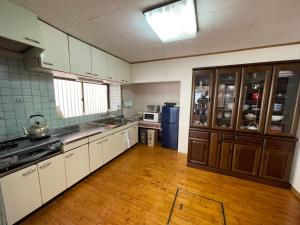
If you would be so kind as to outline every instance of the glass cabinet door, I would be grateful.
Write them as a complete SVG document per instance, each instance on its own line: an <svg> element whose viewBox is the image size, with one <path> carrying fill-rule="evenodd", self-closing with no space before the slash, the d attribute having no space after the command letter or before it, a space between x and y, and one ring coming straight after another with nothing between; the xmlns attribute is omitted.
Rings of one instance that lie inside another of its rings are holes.
<svg viewBox="0 0 300 225"><path fill-rule="evenodd" d="M193 108L191 118L191 126L204 127L209 127L211 126L210 122L211 118L211 110L212 106L211 101L212 98L214 77L215 71L213 70L195 70L194 72L193 79L192 102L192 106Z"/></svg>
<svg viewBox="0 0 300 225"><path fill-rule="evenodd" d="M271 99L269 107L268 119L268 123L266 127L266 133L271 134L289 136L295 136L298 124L299 110L299 93L300 71L300 66L299 62L294 64L284 64L276 65L274 69L272 85Z"/></svg>
<svg viewBox="0 0 300 225"><path fill-rule="evenodd" d="M213 128L223 129L226 130L230 130L235 129L236 116L238 100L239 91L240 73L241 68L226 68L222 69L217 69L216 75L215 92L214 100L213 121Z"/></svg>
<svg viewBox="0 0 300 225"><path fill-rule="evenodd" d="M240 96L238 116L237 129L238 131L242 131L258 133L263 133L264 129L269 92L271 74L272 66L251 66L247 67L242 67L242 76Z"/></svg>

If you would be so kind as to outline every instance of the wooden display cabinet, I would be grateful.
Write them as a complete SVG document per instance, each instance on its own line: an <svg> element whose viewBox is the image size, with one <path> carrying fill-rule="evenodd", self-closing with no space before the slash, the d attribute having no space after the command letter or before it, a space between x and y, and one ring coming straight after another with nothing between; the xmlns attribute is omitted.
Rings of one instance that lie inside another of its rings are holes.
<svg viewBox="0 0 300 225"><path fill-rule="evenodd" d="M215 68L194 69L192 95L190 131L189 138L188 165L259 182L285 187L289 186L289 178L295 146L297 140L296 133L298 123L300 107L300 62L286 63L281 62L276 64L266 64L230 66Z"/></svg>

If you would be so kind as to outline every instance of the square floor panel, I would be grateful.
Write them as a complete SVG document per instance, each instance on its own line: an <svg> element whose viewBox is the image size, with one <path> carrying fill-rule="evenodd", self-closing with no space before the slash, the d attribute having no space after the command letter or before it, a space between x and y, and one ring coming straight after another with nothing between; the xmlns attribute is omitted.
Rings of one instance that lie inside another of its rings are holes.
<svg viewBox="0 0 300 225"><path fill-rule="evenodd" d="M181 189L177 189L177 190L173 204L167 224L168 225L214 225L226 225L226 221L224 211L223 202L216 201L207 197L198 195Z"/></svg>

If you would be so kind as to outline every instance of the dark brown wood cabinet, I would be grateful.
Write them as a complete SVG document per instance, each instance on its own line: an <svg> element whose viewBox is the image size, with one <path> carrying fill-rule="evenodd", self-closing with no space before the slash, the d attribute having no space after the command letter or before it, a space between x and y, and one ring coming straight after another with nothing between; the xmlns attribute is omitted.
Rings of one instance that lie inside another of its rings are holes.
<svg viewBox="0 0 300 225"><path fill-rule="evenodd" d="M292 152L285 151L273 149L264 149L262 163L260 171L260 177L268 179L276 180L281 181L288 182L289 175L291 167L292 162L293 154Z"/></svg>
<svg viewBox="0 0 300 225"><path fill-rule="evenodd" d="M208 140L206 140L195 138L189 138L189 158L191 163L193 163L201 165L208 165L208 161L209 145Z"/></svg>
<svg viewBox="0 0 300 225"><path fill-rule="evenodd" d="M246 144L235 144L234 147L233 159L232 164L232 172L245 174L248 175L257 176L259 168L261 156L262 148L259 146L252 145Z"/></svg>
<svg viewBox="0 0 300 225"><path fill-rule="evenodd" d="M189 138L188 165L259 182L280 186L288 186L295 145L297 140L296 133L299 118L300 106L300 62L289 63L246 65L215 68L194 69L192 95L190 131Z"/></svg>

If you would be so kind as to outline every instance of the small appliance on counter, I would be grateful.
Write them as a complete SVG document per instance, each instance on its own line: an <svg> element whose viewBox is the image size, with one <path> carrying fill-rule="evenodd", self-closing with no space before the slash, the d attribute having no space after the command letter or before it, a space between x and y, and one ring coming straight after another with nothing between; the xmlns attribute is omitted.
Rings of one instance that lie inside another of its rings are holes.
<svg viewBox="0 0 300 225"><path fill-rule="evenodd" d="M22 127L24 134L25 135L32 140L36 140L44 138L50 137L50 134L49 129L47 125L47 121L43 115L37 114L39 115L31 115L28 120L28 123L30 126L29 130L24 127ZM32 122L34 118L35 118L34 124L33 122ZM41 121L37 119L38 118L42 119Z"/></svg>
<svg viewBox="0 0 300 225"><path fill-rule="evenodd" d="M147 105L147 112L153 112L160 113L160 105Z"/></svg>
<svg viewBox="0 0 300 225"><path fill-rule="evenodd" d="M179 106L176 105L176 103L165 103L162 109L161 131L161 145L164 147L172 149L178 149L178 140L179 120Z"/></svg>
<svg viewBox="0 0 300 225"><path fill-rule="evenodd" d="M159 123L161 119L160 106L161 105L147 105L147 111L143 113L143 120L147 122L154 122Z"/></svg>

